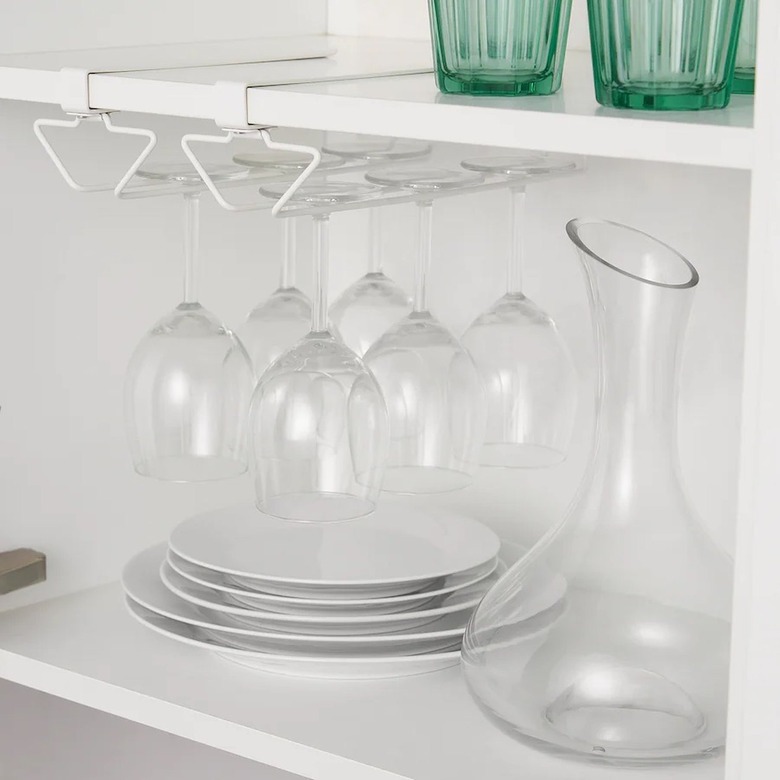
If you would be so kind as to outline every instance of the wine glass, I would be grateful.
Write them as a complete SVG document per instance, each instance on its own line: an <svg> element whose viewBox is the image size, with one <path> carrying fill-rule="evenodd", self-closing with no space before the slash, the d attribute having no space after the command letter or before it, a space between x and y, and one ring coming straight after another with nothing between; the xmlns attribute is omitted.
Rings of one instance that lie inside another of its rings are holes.
<svg viewBox="0 0 780 780"><path fill-rule="evenodd" d="M403 289L382 272L382 260L381 209L374 208L369 210L369 254L368 272L345 290L332 305L330 312L331 322L347 345L360 356L364 355L371 345L394 324L411 311L411 299ZM326 152L335 154L350 160L361 160L367 162L383 162L421 158L430 154L431 145L420 142L370 136L358 136L351 138L340 137L330 140L324 148Z"/></svg>
<svg viewBox="0 0 780 780"><path fill-rule="evenodd" d="M268 514L285 519L306 522L333 522L359 518L372 513L380 490L387 451L387 410L378 384L361 359L328 329L327 313L329 205L371 197L378 189L365 184L321 181L304 184L294 195L294 200L321 208L314 216L314 297L311 332L296 346L281 356L262 376L254 392L250 417L251 445L258 507ZM263 186L261 193L277 199L287 188L287 184Z"/></svg>
<svg viewBox="0 0 780 780"><path fill-rule="evenodd" d="M376 377L387 403L390 425L390 450L384 484L385 491L403 493L440 493L462 488L470 483L476 467L483 426L483 395L480 378L473 360L451 332L429 312L427 302L427 277L432 251L432 191L468 186L482 182L483 176L475 173L434 168L380 171L366 174L367 181L389 187L402 188L419 193L418 210L418 240L413 311L389 329L365 354L366 364Z"/></svg>
<svg viewBox="0 0 780 780"><path fill-rule="evenodd" d="M279 287L264 301L251 310L239 335L251 358L257 378L282 354L297 343L309 332L311 321L311 301L295 284L296 239L297 221L291 218L284 219L284 246ZM296 175L310 164L311 156L302 153L269 150L257 152L247 152L235 155L232 162L244 167L273 176ZM326 170L341 166L344 160L334 155L324 154L318 166L318 170Z"/></svg>
<svg viewBox="0 0 780 780"><path fill-rule="evenodd" d="M284 247L279 286L269 297L250 311L240 332L240 337L248 352L257 378L282 354L297 343L309 331L311 320L311 302L305 294L295 286L295 272L297 220L289 218L284 221Z"/></svg>
<svg viewBox="0 0 780 780"><path fill-rule="evenodd" d="M125 412L129 444L135 468L139 474L169 481L207 481L237 476L246 471L246 418L253 385L253 375L250 360L240 341L221 321L198 302L198 267L199 197L203 190L198 174L187 165L163 165L137 173L144 178L177 182L182 185L185 226L185 256L184 299L174 310L158 321L136 348L130 361L125 382ZM217 181L245 175L240 169L218 166L209 170Z"/></svg>
<svg viewBox="0 0 780 780"><path fill-rule="evenodd" d="M553 320L522 293L522 274L526 186L538 178L571 173L577 169L576 159L561 155L529 153L520 155L471 159L461 162L465 170L509 176L511 199L511 246L507 266L506 293L470 325L461 340L477 364L485 389L486 415L486 431L480 457L481 465L523 468L546 467L561 463L566 456L574 425L578 399L577 378L570 353Z"/></svg>
<svg viewBox="0 0 780 780"><path fill-rule="evenodd" d="M428 156L431 152L432 147L429 143L413 140L367 135L329 134L323 147L323 152L350 160L362 160L368 162L383 162L420 159Z"/></svg>

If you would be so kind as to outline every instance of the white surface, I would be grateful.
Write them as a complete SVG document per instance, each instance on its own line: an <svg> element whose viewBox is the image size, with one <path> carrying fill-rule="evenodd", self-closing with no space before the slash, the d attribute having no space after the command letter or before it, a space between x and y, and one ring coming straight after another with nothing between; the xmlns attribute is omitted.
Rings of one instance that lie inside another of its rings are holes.
<svg viewBox="0 0 780 780"><path fill-rule="evenodd" d="M189 0L161 0L134 2L123 0L27 0L19 3L4 8L8 12L0 29L0 52L52 51L72 49L116 47L210 40L227 40L244 37L283 36L323 33L327 30L328 0L287 0L283 3L273 0L223 0L219 3L200 3L196 6Z"/></svg>
<svg viewBox="0 0 780 780"><path fill-rule="evenodd" d="M0 617L0 671L5 678L116 714L317 780L517 780L518 774L536 780L622 780L636 777L636 770L607 769L557 759L519 745L490 724L469 699L458 668L417 677L376 682L312 681L251 672L195 648L180 646L135 624L123 606L120 587L105 586ZM642 771L642 780L713 780L722 776L722 763L714 762L688 767Z"/></svg>
<svg viewBox="0 0 780 780"><path fill-rule="evenodd" d="M5 717L0 732L0 776L5 780L205 780L228 778L232 780L301 780L297 776L221 751L11 683L0 681L0 709L5 713L13 713L13 717Z"/></svg>
<svg viewBox="0 0 780 780"><path fill-rule="evenodd" d="M257 590L265 590L268 584L311 587L311 596L326 595L329 588L341 588L351 599L396 585L409 591L431 580L481 567L496 558L501 542L493 531L476 520L458 513L417 509L384 499L372 515L359 521L327 524L289 522L261 513L252 505L230 507L196 515L182 522L170 535L169 546L179 556L205 568L257 581Z"/></svg>
<svg viewBox="0 0 780 780"><path fill-rule="evenodd" d="M248 93L249 117L252 123L364 133L594 155L750 169L753 159L752 99L736 95L728 109L708 112L637 112L602 108L595 100L589 54L582 52L568 52L562 91L549 97L509 98L481 98L439 94L431 74L285 87L251 88Z"/></svg>
<svg viewBox="0 0 780 780"><path fill-rule="evenodd" d="M295 598L253 591L231 585L228 576L195 565L178 557L169 550L167 560L172 569L186 579L215 591L240 597L243 603L258 609L305 614L353 614L359 612L371 614L392 613L416 608L434 598L480 582L490 575L495 568L492 563L487 570L481 568L472 574L453 575L444 579L444 586L438 587L434 584L415 592L398 596L356 599L339 599ZM502 564L501 571L506 570Z"/></svg>

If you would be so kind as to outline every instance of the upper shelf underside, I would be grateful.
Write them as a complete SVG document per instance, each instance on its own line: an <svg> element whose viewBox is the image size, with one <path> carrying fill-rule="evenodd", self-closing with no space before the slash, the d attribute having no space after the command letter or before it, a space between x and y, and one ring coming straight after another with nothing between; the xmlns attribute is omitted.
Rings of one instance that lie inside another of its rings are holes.
<svg viewBox="0 0 780 780"><path fill-rule="evenodd" d="M728 109L708 112L656 113L604 109L595 102L589 56L581 52L569 52L562 91L550 97L480 98L443 95L436 90L427 42L360 38L311 38L197 44L6 56L0 58L0 97L59 104L63 102L62 67L81 68L89 73L89 103L92 108L216 120L227 115L243 115L250 124L352 132L474 144L741 169L753 168L753 99L736 95ZM281 62L251 62L276 56L298 57ZM335 56L315 58L334 47Z"/></svg>

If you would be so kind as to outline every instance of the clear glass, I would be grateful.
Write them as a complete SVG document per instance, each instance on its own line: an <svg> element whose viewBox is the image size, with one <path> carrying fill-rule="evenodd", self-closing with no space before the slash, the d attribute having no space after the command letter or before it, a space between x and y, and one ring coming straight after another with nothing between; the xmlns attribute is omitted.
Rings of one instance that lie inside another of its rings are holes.
<svg viewBox="0 0 780 780"><path fill-rule="evenodd" d="M524 252L526 187L539 178L576 171L578 165L572 157L528 153L521 155L469 159L461 162L465 169L509 176L511 203L511 246L507 261L506 293L470 325L461 340L477 365L485 391L486 427L480 458L481 465L501 467L530 468L553 466L563 461L568 451L575 420L578 398L577 376L570 353L553 320L522 292L522 271Z"/></svg>
<svg viewBox="0 0 780 780"><path fill-rule="evenodd" d="M368 135L340 134L329 134L323 148L323 153L335 155L341 158L351 160L362 160L367 162L411 160L425 158L431 153L432 145L420 141Z"/></svg>
<svg viewBox="0 0 780 780"><path fill-rule="evenodd" d="M437 84L441 92L480 95L549 95L560 89L563 70L572 0L428 0Z"/></svg>
<svg viewBox="0 0 780 780"><path fill-rule="evenodd" d="M330 522L356 519L372 513L379 494L387 453L388 429L387 411L378 383L361 359L330 331L327 319L328 253L329 214L325 213L314 216L314 284L315 294L310 332L300 343L280 357L261 378L253 396L250 423L253 468L258 507L266 513L287 520L306 522ZM368 196L376 189L358 184L320 182L301 186L294 199L322 206ZM287 186L263 188L263 192L276 198Z"/></svg>
<svg viewBox="0 0 780 780"><path fill-rule="evenodd" d="M743 0L592 0L588 0L590 32L596 95L599 104L620 108L663 110L695 110L726 107L730 99L734 64Z"/></svg>
<svg viewBox="0 0 780 780"><path fill-rule="evenodd" d="M284 253L279 285L269 298L254 308L248 315L239 335L251 358L255 374L258 379L275 360L297 343L309 332L311 320L311 303L306 295L295 286L296 233L297 221L288 217L284 222Z"/></svg>
<svg viewBox="0 0 780 780"><path fill-rule="evenodd" d="M754 94L755 88L756 58L758 26L758 0L744 0L743 12L738 41L735 63L735 67L733 83L733 94Z"/></svg>
<svg viewBox="0 0 780 780"><path fill-rule="evenodd" d="M198 303L198 190L184 191L186 267L183 302L157 323L138 345L130 361L125 380L125 414L129 445L136 472L163 480L188 482L220 479L240 475L247 470L246 443L246 421L254 378L249 357L238 338L214 315ZM161 178L157 169L146 178Z"/></svg>
<svg viewBox="0 0 780 780"><path fill-rule="evenodd" d="M458 340L427 309L427 278L432 252L432 202L424 198L424 192L442 188L467 186L482 181L482 176L475 173L437 169L400 169L368 174L367 180L386 186L401 187L420 192L417 259L413 311L388 330L366 353L365 362L379 382L387 404L390 428L390 448L383 489L397 493L441 493L463 488L469 484L477 467L484 426L484 403L482 385L474 362Z"/></svg>
<svg viewBox="0 0 780 780"><path fill-rule="evenodd" d="M330 311L331 322L341 338L361 358L367 351L391 326L411 312L411 298L403 289L383 273L381 252L382 248L381 221L381 212L379 208L369 209L369 261L367 273L347 288L332 305Z"/></svg>
<svg viewBox="0 0 780 780"><path fill-rule="evenodd" d="M690 307L699 276L693 266L671 248L640 232L614 223L576 219L566 227L584 267L599 355L598 418L593 460L565 519L487 593L468 625L461 659L469 689L488 715L512 735L545 750L568 752L599 761L645 764L706 758L721 751L725 737L730 628L731 562L707 536L687 500L681 479L677 449L677 407L679 364Z"/></svg>

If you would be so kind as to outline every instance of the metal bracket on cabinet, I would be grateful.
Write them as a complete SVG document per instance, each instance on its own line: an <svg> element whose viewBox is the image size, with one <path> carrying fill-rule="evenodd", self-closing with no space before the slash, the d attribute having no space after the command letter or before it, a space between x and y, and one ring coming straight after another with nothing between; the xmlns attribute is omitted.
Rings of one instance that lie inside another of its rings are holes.
<svg viewBox="0 0 780 780"><path fill-rule="evenodd" d="M237 204L227 201L191 147L192 142L219 144L227 144L238 137L259 139L263 141L268 149L302 153L311 157L311 161L292 183L270 210L275 217L298 189L315 171L321 160L321 152L314 147L277 141L272 140L268 127L256 128L225 129L225 136L216 136L196 134L188 134L182 137L181 145L184 152L219 205L228 211L239 212L267 208L267 201L255 203Z"/></svg>
<svg viewBox="0 0 780 780"><path fill-rule="evenodd" d="M0 553L0 596L46 580L46 558L44 554L28 548L22 548Z"/></svg>
<svg viewBox="0 0 780 780"><path fill-rule="evenodd" d="M108 112L92 112L84 114L80 113L75 115L70 119L39 119L35 121L33 128L36 136L66 182L73 189L80 192L113 191L115 196L120 198L126 186L147 158L157 143L157 135L149 129L115 126L112 122ZM99 119L110 133L121 135L141 136L147 138L148 142L140 154L117 184L109 183L82 184L75 180L43 132L44 127L76 128L83 122Z"/></svg>

